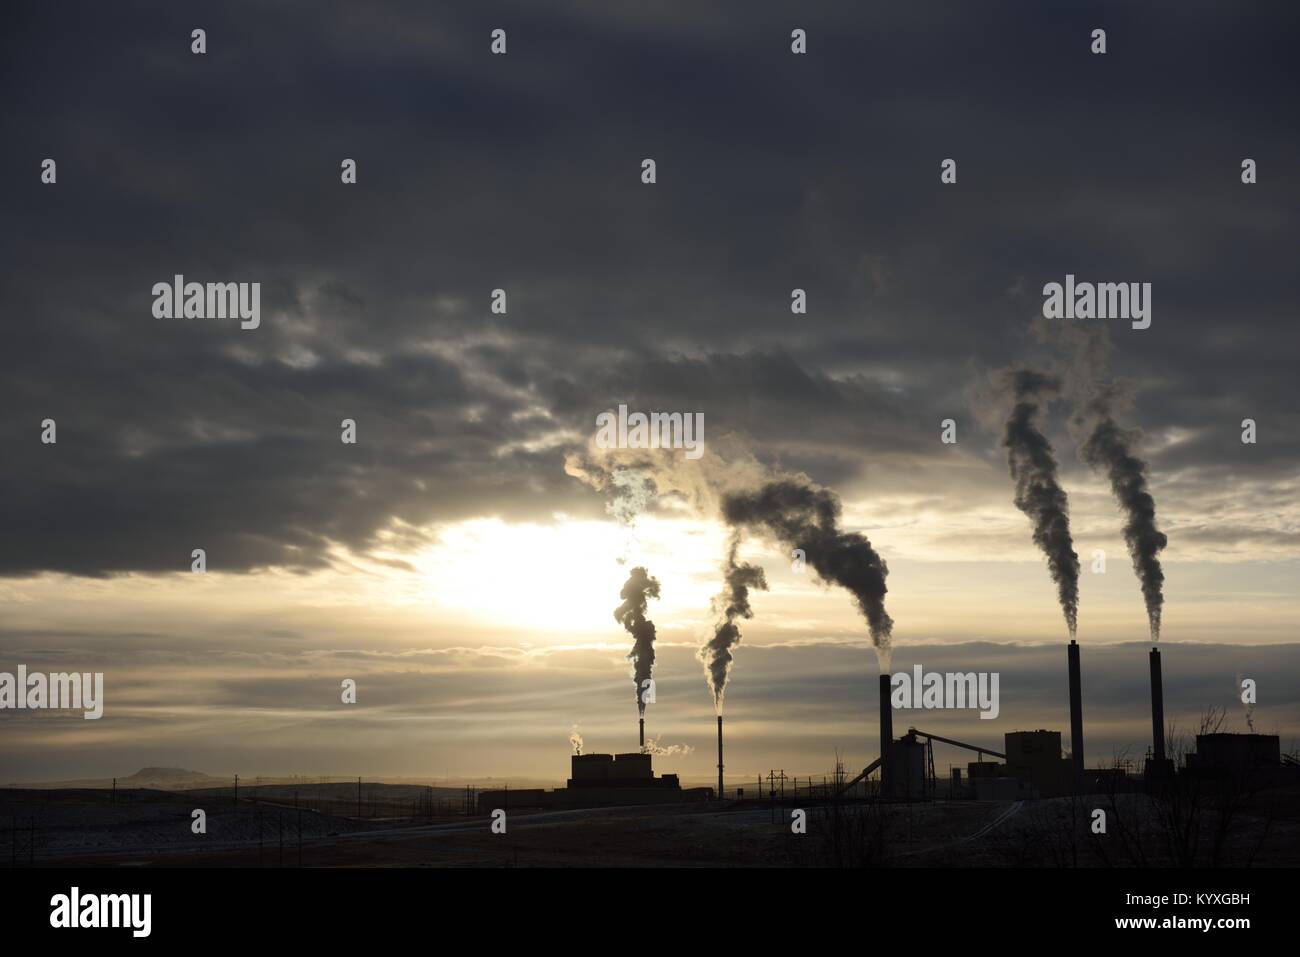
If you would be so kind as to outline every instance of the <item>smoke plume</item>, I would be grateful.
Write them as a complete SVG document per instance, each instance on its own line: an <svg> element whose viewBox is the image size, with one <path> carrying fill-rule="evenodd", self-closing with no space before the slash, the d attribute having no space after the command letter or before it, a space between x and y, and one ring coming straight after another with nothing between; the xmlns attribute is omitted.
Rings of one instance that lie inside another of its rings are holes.
<svg viewBox="0 0 1300 957"><path fill-rule="evenodd" d="M695 748L691 745L683 744L660 745L660 737L647 738L647 740L642 753L667 756L672 755L688 755L694 752Z"/></svg>
<svg viewBox="0 0 1300 957"><path fill-rule="evenodd" d="M1167 546L1167 538L1156 526L1154 500L1148 489L1147 464L1134 454L1141 434L1121 428L1116 416L1132 402L1131 389L1115 381L1109 374L1110 356L1113 347L1104 327L1048 323L1036 327L1041 337L1056 342L1058 350L1065 354L1066 393L1070 396L1074 409L1071 425L1078 447L1079 458L1098 471L1105 472L1124 517L1123 535L1144 597L1152 641L1159 641L1163 602L1163 572L1158 555Z"/></svg>
<svg viewBox="0 0 1300 957"><path fill-rule="evenodd" d="M565 458L565 473L606 496L606 511L627 529L642 513L652 508L682 509L701 515L712 515L719 509L721 496L726 490L756 487L768 477L767 469L753 456L741 437L731 434L716 436L699 460L688 460L677 450L600 448L592 438L585 447L567 450Z"/></svg>
<svg viewBox="0 0 1300 957"><path fill-rule="evenodd" d="M752 618L753 612L748 600L751 589L767 590L768 585L762 568L738 560L739 535L732 535L724 568L724 590L714 599L714 608L719 617L713 637L701 648L698 656L704 664L705 675L715 700L715 708L720 714L726 686L733 661L733 648L740 643L741 633L736 620Z"/></svg>
<svg viewBox="0 0 1300 957"><path fill-rule="evenodd" d="M574 754L581 755L584 742L578 725L574 723L569 734L569 740Z"/></svg>
<svg viewBox="0 0 1300 957"><path fill-rule="evenodd" d="M606 512L617 521L623 532L622 554L616 558L619 564L626 564L634 545L637 518L652 504L657 491L652 469L640 464L625 464L601 463L571 452L566 459L565 472L606 495Z"/></svg>
<svg viewBox="0 0 1300 957"><path fill-rule="evenodd" d="M1156 526L1154 500L1148 489L1146 464L1132 452L1140 434L1123 429L1115 422L1105 395L1097 396L1076 413L1082 439L1079 450L1080 457L1095 469L1106 472L1113 493L1125 517L1123 534L1144 598L1152 640L1159 641L1162 615L1164 574L1158 556L1167 544L1167 537Z"/></svg>
<svg viewBox="0 0 1300 957"><path fill-rule="evenodd" d="M829 489L813 486L800 476L767 482L756 490L730 493L723 497L722 508L724 519L733 527L756 527L764 529L788 547L802 549L808 562L823 581L840 585L849 591L866 620L883 671L888 670L893 622L885 608L887 566L864 535L839 529L841 502Z"/></svg>
<svg viewBox="0 0 1300 957"><path fill-rule="evenodd" d="M649 598L658 598L660 593L660 583L650 576L645 567L637 566L631 570L630 576L620 592L622 604L614 610L614 616L633 637L633 649L627 657L632 664L639 713L644 716L645 704L641 697L644 684L651 676L655 658L654 643L656 632L655 625L645 617Z"/></svg>
<svg viewBox="0 0 1300 957"><path fill-rule="evenodd" d="M1039 428L1036 420L1046 400L1059 391L1060 385L1057 379L1028 368L1005 372L1002 384L1015 404L1005 423L1002 444L1007 450L1010 473L1015 485L1014 504L1032 521L1034 542L1046 556L1050 575L1057 588L1059 601L1071 639L1077 631L1079 560L1073 548L1069 522L1067 495L1058 480L1056 458L1051 444Z"/></svg>

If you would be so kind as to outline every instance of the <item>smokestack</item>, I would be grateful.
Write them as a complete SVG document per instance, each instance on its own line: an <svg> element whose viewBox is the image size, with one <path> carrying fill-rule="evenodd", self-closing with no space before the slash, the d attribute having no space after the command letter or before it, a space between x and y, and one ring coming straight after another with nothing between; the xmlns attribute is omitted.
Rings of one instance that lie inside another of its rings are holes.
<svg viewBox="0 0 1300 957"><path fill-rule="evenodd" d="M879 676L880 736L881 760L881 795L888 795L892 789L892 770L889 756L892 744L892 710L890 698L891 683L889 673L884 673Z"/></svg>
<svg viewBox="0 0 1300 957"><path fill-rule="evenodd" d="M718 743L718 786L717 796L720 801L723 796L723 732L723 719L720 713L717 717Z"/></svg>
<svg viewBox="0 0 1300 957"><path fill-rule="evenodd" d="M1081 793L1084 779L1084 753L1081 696L1081 681L1079 647L1073 638L1068 645L1069 684L1072 760L1076 793Z"/></svg>
<svg viewBox="0 0 1300 957"><path fill-rule="evenodd" d="M1150 670L1153 736L1153 756L1156 761L1163 761L1165 757L1164 720L1161 664L1160 653L1157 648L1153 647L1150 653Z"/></svg>
<svg viewBox="0 0 1300 957"><path fill-rule="evenodd" d="M639 742L640 750L644 753L645 747L644 717L639 717Z"/></svg>

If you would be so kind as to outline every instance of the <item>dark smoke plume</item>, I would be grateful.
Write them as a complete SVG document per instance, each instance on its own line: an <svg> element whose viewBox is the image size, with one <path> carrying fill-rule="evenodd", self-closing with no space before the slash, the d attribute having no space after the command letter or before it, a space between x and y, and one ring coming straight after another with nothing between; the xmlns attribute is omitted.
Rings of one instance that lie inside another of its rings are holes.
<svg viewBox="0 0 1300 957"><path fill-rule="evenodd" d="M843 586L850 592L867 622L883 671L888 669L893 622L885 608L887 566L864 535L839 529L841 503L831 490L812 486L802 479L788 478L770 482L754 491L732 493L723 497L722 512L728 524L736 528L746 526L763 528L787 546L803 550L805 558L822 580Z"/></svg>
<svg viewBox="0 0 1300 957"><path fill-rule="evenodd" d="M1163 572L1157 555L1167 546L1167 537L1156 528L1154 501L1147 487L1147 465L1134 454L1140 433L1119 427L1115 416L1133 401L1130 387L1111 378L1109 373L1110 357L1113 347L1104 326L1045 323L1037 327L1045 341L1054 342L1063 355L1062 371L1074 410L1071 423L1080 459L1095 469L1106 473L1113 493L1125 517L1123 533L1143 593L1152 639L1159 641L1163 601Z"/></svg>
<svg viewBox="0 0 1300 957"><path fill-rule="evenodd" d="M651 677L655 658L654 643L656 632L655 625L645 617L649 598L658 598L660 593L660 583L649 575L646 568L639 566L633 568L628 579L620 593L623 602L614 612L614 616L633 637L634 641L632 652L627 656L632 663L639 712L643 717L645 709L642 692L644 682Z"/></svg>
<svg viewBox="0 0 1300 957"><path fill-rule="evenodd" d="M1148 491L1146 463L1134 455L1132 449L1140 435L1136 432L1122 429L1113 418L1105 394L1095 398L1076 415L1083 437L1079 450L1080 457L1095 469L1106 471L1113 493L1125 517L1123 533L1144 598L1152 639L1159 641L1163 601L1163 572L1158 556L1167 544L1167 536L1156 527L1154 499Z"/></svg>
<svg viewBox="0 0 1300 957"><path fill-rule="evenodd" d="M1015 404L1005 424L1002 444L1007 450L1010 473L1015 485L1014 503L1032 521L1034 542L1046 555L1050 576L1057 586L1059 601L1072 639L1077 631L1079 563L1070 532L1067 495L1058 480L1057 463L1052 446L1038 427L1036 420L1045 400L1059 390L1059 380L1028 368L1006 372L1004 385L1008 388Z"/></svg>
<svg viewBox="0 0 1300 957"><path fill-rule="evenodd" d="M699 658L704 663L706 679L715 698L715 707L720 713L725 690L733 660L732 649L741 642L741 634L736 620L752 618L753 612L748 600L750 589L766 590L768 585L762 568L738 560L739 536L733 536L729 545L724 571L725 586L723 591L715 600L715 609L719 615L714 635L699 652Z"/></svg>

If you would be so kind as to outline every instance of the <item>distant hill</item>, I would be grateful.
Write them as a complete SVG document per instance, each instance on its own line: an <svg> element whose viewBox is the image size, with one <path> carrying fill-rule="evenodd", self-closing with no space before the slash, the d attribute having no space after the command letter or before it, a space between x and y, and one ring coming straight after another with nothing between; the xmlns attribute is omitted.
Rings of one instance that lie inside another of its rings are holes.
<svg viewBox="0 0 1300 957"><path fill-rule="evenodd" d="M204 773L180 768L162 767L145 767L126 777L117 777L118 788L179 789L222 786L228 779L214 777ZM69 788L89 789L112 788L112 778L101 778L46 782L10 783L9 787L46 789Z"/></svg>
<svg viewBox="0 0 1300 957"><path fill-rule="evenodd" d="M198 784L208 786L219 780L207 774L180 768L162 767L145 767L128 777L118 779L118 786L154 786L165 784L170 786Z"/></svg>

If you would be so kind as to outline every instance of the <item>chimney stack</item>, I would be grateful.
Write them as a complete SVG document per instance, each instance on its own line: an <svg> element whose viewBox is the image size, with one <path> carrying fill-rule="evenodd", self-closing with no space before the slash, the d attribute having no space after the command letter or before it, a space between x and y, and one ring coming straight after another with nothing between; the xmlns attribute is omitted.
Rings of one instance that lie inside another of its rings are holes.
<svg viewBox="0 0 1300 957"><path fill-rule="evenodd" d="M724 785L723 780L723 719L720 713L717 717L718 743L718 780L717 799L722 800L724 792L723 789Z"/></svg>
<svg viewBox="0 0 1300 957"><path fill-rule="evenodd" d="M639 739L640 751L644 752L645 748L644 717L639 717Z"/></svg>
<svg viewBox="0 0 1300 957"><path fill-rule="evenodd" d="M881 790L882 797L888 795L892 789L892 773L890 755L893 740L892 727L892 710L890 696L891 682L889 673L882 673L879 677L879 700L880 716Z"/></svg>
<svg viewBox="0 0 1300 957"><path fill-rule="evenodd" d="M1081 694L1081 681L1079 647L1073 638L1068 646L1071 745L1075 792L1082 793L1084 779L1084 751Z"/></svg>
<svg viewBox="0 0 1300 957"><path fill-rule="evenodd" d="M1156 761L1163 762L1166 756L1165 749L1163 699L1160 651L1154 646L1150 653L1150 670L1153 737L1153 756Z"/></svg>

